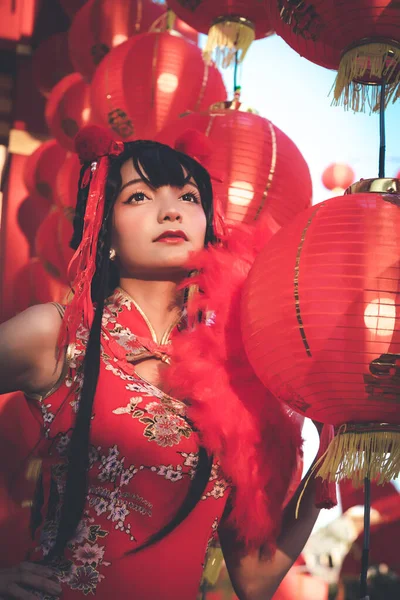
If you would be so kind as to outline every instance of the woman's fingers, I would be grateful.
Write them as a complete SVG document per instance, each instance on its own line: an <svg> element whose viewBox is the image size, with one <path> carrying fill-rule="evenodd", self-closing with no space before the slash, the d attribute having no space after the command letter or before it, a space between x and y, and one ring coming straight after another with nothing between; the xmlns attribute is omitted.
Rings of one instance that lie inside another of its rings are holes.
<svg viewBox="0 0 400 600"><path fill-rule="evenodd" d="M2 573L1 590L2 596L18 600L37 600L37 596L32 591L44 592L48 594L56 597L61 595L62 589L58 582L51 579L55 577L55 573L51 568L33 563L24 562L14 568Z"/></svg>
<svg viewBox="0 0 400 600"><path fill-rule="evenodd" d="M7 592L7 597L18 600L38 600L38 597L32 593L29 592L20 587L17 583L11 582L8 587Z"/></svg>

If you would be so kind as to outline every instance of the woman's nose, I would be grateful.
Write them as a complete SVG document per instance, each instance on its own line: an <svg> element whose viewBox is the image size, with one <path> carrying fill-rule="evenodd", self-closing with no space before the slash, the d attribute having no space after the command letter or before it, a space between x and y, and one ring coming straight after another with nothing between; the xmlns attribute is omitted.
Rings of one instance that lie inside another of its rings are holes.
<svg viewBox="0 0 400 600"><path fill-rule="evenodd" d="M167 221L174 222L181 222L182 220L182 215L178 209L177 207L169 206L171 207L166 207L159 211L159 222L162 223Z"/></svg>

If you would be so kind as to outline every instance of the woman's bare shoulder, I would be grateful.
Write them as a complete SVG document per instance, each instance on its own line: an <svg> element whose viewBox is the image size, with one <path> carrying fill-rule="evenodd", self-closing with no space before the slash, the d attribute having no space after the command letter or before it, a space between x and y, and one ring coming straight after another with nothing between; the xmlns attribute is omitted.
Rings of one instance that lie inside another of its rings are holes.
<svg viewBox="0 0 400 600"><path fill-rule="evenodd" d="M47 384L48 380L53 378L53 374L57 371L57 343L62 319L58 306L52 303L46 303L33 306L0 325L0 393L21 389L26 391L28 385Z"/></svg>

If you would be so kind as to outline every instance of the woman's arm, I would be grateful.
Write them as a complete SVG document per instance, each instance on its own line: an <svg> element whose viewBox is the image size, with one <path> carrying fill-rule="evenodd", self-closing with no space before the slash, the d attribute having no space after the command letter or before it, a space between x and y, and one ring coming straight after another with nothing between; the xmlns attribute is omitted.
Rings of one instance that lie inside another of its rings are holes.
<svg viewBox="0 0 400 600"><path fill-rule="evenodd" d="M62 371L63 361L57 359L57 341L61 323L61 318L56 307L49 303L32 307L0 325L0 394L21 390L30 393L40 393L51 388L58 379Z"/></svg>
<svg viewBox="0 0 400 600"><path fill-rule="evenodd" d="M314 506L315 496L315 480L313 475L308 483L300 504L298 519L295 518L296 506L309 471L296 493L285 509L282 521L282 529L277 541L277 550L272 558L267 556L262 547L252 553L244 553L243 549L234 538L232 533L222 528L220 532L220 540L227 567L234 589L240 600L270 600L273 596L283 579L301 552L310 535L320 511Z"/></svg>

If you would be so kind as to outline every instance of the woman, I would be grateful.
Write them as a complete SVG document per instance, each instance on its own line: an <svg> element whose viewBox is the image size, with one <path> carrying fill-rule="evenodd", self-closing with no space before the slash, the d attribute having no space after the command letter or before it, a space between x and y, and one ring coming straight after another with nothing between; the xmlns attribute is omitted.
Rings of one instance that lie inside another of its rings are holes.
<svg viewBox="0 0 400 600"><path fill-rule="evenodd" d="M237 312L238 291L252 260L239 259L247 247L236 240L236 254L230 249L218 215L214 215L211 180L207 171L194 156L206 161L207 155L190 134L180 143L190 155L153 142L115 143L97 128L88 128L76 142L83 163L72 244L77 251L70 266L75 294L66 310L52 303L33 307L0 326L0 392L22 389L30 400L31 409L43 425L43 439L37 452L43 463L32 514L33 545L27 561L14 569L0 572L0 597L29 599L63 597L71 600L94 594L98 599L115 598L195 600L208 545L218 533L235 590L242 600L272 599L272 595L304 545L319 512L313 507L313 482L307 488L297 521L294 517L295 496L288 505L279 531L283 503L296 461L300 438L279 404L250 374L238 335ZM212 295L220 283L219 300ZM271 554L277 536L277 549Z"/></svg>

